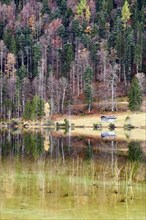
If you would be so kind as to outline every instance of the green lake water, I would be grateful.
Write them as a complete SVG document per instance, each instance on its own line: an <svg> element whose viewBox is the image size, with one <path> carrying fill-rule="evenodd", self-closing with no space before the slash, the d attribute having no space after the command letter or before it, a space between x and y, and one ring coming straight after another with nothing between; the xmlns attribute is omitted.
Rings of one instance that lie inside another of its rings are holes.
<svg viewBox="0 0 146 220"><path fill-rule="evenodd" d="M0 140L0 220L26 220L69 219L79 219L120 220L146 220L146 142L136 142L128 140L100 139L93 138L91 139L85 137L77 136L71 137L67 135L58 135L48 131L23 132L1 131Z"/></svg>

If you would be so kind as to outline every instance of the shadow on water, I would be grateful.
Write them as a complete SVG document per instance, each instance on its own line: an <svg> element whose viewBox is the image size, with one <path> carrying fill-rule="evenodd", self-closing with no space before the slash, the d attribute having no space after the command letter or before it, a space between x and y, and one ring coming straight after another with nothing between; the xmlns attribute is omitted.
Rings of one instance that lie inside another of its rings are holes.
<svg viewBox="0 0 146 220"><path fill-rule="evenodd" d="M8 131L1 131L0 140L0 183L1 187L0 192L0 203L1 219L30 219L34 219L34 214L36 219L77 219L79 215L81 219L140 219L144 220L146 215L145 205L146 203L146 175L145 168L146 164L145 157L145 142L132 142L128 141L87 138L83 136L57 135L47 130L36 131L32 132L28 131L23 132L6 130Z"/></svg>

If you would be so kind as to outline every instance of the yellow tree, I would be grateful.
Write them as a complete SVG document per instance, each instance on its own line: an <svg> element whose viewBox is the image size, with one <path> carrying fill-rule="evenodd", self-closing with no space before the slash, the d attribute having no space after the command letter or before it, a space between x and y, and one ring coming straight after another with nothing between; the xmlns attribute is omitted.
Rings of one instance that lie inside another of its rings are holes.
<svg viewBox="0 0 146 220"><path fill-rule="evenodd" d="M77 15L83 17L81 18L85 17L86 21L88 21L89 23L90 17L91 15L89 6L87 4L87 0L80 0L80 1L77 6Z"/></svg>
<svg viewBox="0 0 146 220"><path fill-rule="evenodd" d="M122 20L125 28L127 26L127 22L129 21L131 14L128 1L126 0L122 8Z"/></svg>
<svg viewBox="0 0 146 220"><path fill-rule="evenodd" d="M9 99L7 105L7 114L10 122L10 119L12 114L13 108L14 110L13 106L15 101L16 81L15 73L16 71L15 67L16 61L15 55L13 53L9 53L8 52L7 57L5 68L5 72L7 77L8 77L8 81L9 95Z"/></svg>
<svg viewBox="0 0 146 220"><path fill-rule="evenodd" d="M3 71L4 59L6 55L6 50L7 50L3 40L0 40L0 110L2 115L3 98Z"/></svg>
<svg viewBox="0 0 146 220"><path fill-rule="evenodd" d="M7 62L5 67L5 71L8 77L12 76L14 78L16 70L15 68L16 60L15 55L12 53L8 53L7 58Z"/></svg>
<svg viewBox="0 0 146 220"><path fill-rule="evenodd" d="M28 20L28 25L31 29L32 30L32 34L35 35L36 33L36 17L33 15L31 15Z"/></svg>
<svg viewBox="0 0 146 220"><path fill-rule="evenodd" d="M44 105L44 110L47 123L50 115L50 106L48 102L47 101Z"/></svg>

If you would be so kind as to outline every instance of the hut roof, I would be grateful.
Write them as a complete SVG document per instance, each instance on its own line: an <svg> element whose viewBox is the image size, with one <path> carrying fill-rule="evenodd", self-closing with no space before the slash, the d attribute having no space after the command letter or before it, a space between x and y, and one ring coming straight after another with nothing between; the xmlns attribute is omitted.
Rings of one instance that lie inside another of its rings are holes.
<svg viewBox="0 0 146 220"><path fill-rule="evenodd" d="M102 114L101 119L103 118L110 119L116 119L116 116L112 116L106 115L108 116L103 115Z"/></svg>

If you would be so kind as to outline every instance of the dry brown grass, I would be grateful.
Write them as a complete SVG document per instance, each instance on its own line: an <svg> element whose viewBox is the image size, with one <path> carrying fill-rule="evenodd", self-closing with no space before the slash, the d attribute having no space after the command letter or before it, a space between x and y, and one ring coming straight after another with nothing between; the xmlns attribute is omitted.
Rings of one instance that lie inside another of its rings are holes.
<svg viewBox="0 0 146 220"><path fill-rule="evenodd" d="M134 126L139 128L144 127L142 128L146 127L146 113L142 112L138 113L132 113L129 111L130 112L114 113L107 113L104 115L115 115L117 118L114 124L118 127L122 127L124 126L126 117L129 116L131 119L130 123ZM101 123L100 118L101 114L93 114L95 115L81 116L70 116L70 117L67 115L60 116L56 116L53 118L54 122L64 123L63 122L66 117L71 123L72 123L76 126L83 126L87 127L89 126L93 126L94 123ZM110 124L108 123L102 123L102 125L107 127Z"/></svg>
<svg viewBox="0 0 146 220"><path fill-rule="evenodd" d="M117 116L117 120L116 120L115 124L118 128L117 127L115 131L117 139L136 140L146 140L146 113L142 112L138 113L124 112L125 113L115 113L114 115ZM93 124L96 123L101 123L100 120L100 114L95 114L97 115L81 116L71 116L65 115L61 116L57 116L54 118L54 122L56 122L63 123L65 118L66 118L72 123L76 126L83 126L83 128L75 128L75 130L72 130L70 134L73 135L80 135L84 136L95 137L97 138L101 136L101 131L95 130L93 130ZM130 131L125 131L123 128L123 127L125 123L125 119L128 115L131 118L130 123L137 128ZM107 131L109 123L102 123L103 127L102 131ZM114 114L112 113L108 113L108 115L112 115ZM60 134L64 132L62 131L60 131Z"/></svg>

